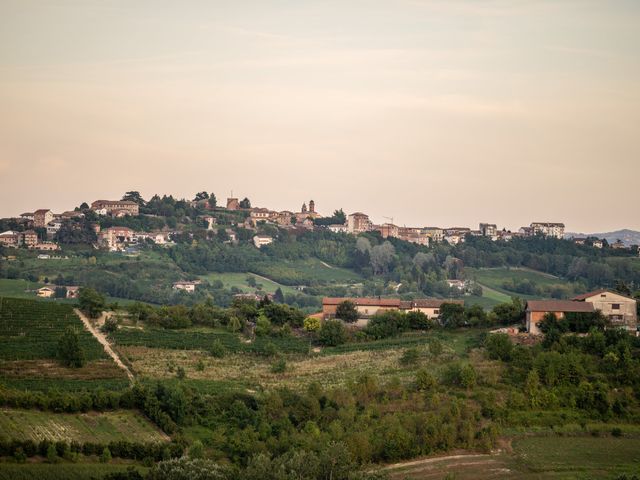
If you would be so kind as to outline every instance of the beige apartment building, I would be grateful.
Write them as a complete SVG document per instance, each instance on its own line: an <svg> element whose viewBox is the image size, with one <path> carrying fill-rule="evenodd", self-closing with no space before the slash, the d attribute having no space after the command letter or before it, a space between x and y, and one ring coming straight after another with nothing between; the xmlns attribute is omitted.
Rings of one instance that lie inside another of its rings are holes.
<svg viewBox="0 0 640 480"><path fill-rule="evenodd" d="M370 231L372 230L372 223L367 214L359 212L355 212L357 213L350 214L347 219L347 232L353 234L357 234Z"/></svg>

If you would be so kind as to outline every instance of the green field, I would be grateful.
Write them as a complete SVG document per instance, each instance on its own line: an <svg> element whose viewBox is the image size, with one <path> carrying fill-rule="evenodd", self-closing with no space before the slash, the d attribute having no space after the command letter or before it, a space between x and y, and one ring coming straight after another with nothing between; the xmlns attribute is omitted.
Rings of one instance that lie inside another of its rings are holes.
<svg viewBox="0 0 640 480"><path fill-rule="evenodd" d="M520 479L528 480L541 479L614 479L622 475L631 475L640 473L640 438L588 437L570 437L546 436L544 437L526 437L513 440L513 453L451 455L414 460L397 465L387 470L393 480L439 480L445 478L453 478L457 480Z"/></svg>
<svg viewBox="0 0 640 480"><path fill-rule="evenodd" d="M229 272L225 273L211 273L200 277L212 283L216 281L221 281L226 289L230 289L234 287L244 292L251 293L256 292L256 287L251 287L247 282L248 277L255 279L257 285L261 286L261 290L268 293L274 293L279 287L284 294L298 294L300 291L288 286L282 285L269 279L248 272L246 273Z"/></svg>
<svg viewBox="0 0 640 480"><path fill-rule="evenodd" d="M43 284L20 279L0 279L0 296L4 296L18 298L25 298L32 299L36 296L34 291L43 286Z"/></svg>
<svg viewBox="0 0 640 480"><path fill-rule="evenodd" d="M311 285L334 284L351 284L361 282L363 278L354 272L347 269L332 266L325 263L316 258L306 258L308 259L288 260L281 260L277 262L263 262L255 265L255 273L269 278L280 283L288 285Z"/></svg>
<svg viewBox="0 0 640 480"><path fill-rule="evenodd" d="M522 294L506 290L503 285L505 281L513 280L518 281L528 280L534 282L539 286L547 286L548 287L558 285L567 286L572 284L563 279L539 272L528 269L510 268L502 268L480 269L466 268L466 273L467 277L476 281L484 288L483 296L499 302L509 301L511 296L518 296L525 299L533 298L536 296Z"/></svg>
<svg viewBox="0 0 640 480"><path fill-rule="evenodd" d="M98 413L94 412L73 414L45 412L34 410L28 410L0 408L0 440L28 440L39 441L45 439L56 441L67 441L107 443L113 441L125 440L146 443L158 442L163 441L167 438L159 429L138 412L131 410L122 410Z"/></svg>
<svg viewBox="0 0 640 480"><path fill-rule="evenodd" d="M81 347L87 361L106 358L103 348L91 334L83 328L82 322L75 314L71 305L58 303L0 297L0 360L52 359L56 358L58 340L69 325L75 328L79 334Z"/></svg>
<svg viewBox="0 0 640 480"><path fill-rule="evenodd" d="M35 463L18 464L0 463L0 480L83 480L95 478L98 479L108 474L126 472L128 464L81 463L75 464L71 463L53 464ZM135 469L143 475L149 469L139 466L135 466Z"/></svg>

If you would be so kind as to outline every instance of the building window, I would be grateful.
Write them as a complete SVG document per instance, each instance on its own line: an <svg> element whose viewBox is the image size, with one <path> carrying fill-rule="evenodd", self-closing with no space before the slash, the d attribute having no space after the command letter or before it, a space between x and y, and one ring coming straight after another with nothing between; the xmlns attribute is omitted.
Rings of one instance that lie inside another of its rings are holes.
<svg viewBox="0 0 640 480"><path fill-rule="evenodd" d="M620 304L615 303L614 304L613 303L611 307L612 309L613 310L620 310Z"/></svg>
<svg viewBox="0 0 640 480"><path fill-rule="evenodd" d="M439 310L440 309L434 309L434 314L437 315L440 313Z"/></svg>

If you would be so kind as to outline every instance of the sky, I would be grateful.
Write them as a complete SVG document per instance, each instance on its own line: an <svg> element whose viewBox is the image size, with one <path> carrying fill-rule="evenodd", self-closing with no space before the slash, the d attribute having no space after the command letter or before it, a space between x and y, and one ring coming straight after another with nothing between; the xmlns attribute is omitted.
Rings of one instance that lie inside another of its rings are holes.
<svg viewBox="0 0 640 480"><path fill-rule="evenodd" d="M640 8L638 0L514 0L274 1L0 0L0 216L12 216L44 207L59 212L96 199L119 199L125 191L139 190L146 199L158 192L191 199L197 191L214 192L222 204L228 195L250 198L254 206L293 210L313 198L320 213L364 211L380 224L391 218L400 226L473 226L486 221L512 230L535 221L564 222L570 231L598 232L622 228L640 229L638 176L640 169Z"/></svg>

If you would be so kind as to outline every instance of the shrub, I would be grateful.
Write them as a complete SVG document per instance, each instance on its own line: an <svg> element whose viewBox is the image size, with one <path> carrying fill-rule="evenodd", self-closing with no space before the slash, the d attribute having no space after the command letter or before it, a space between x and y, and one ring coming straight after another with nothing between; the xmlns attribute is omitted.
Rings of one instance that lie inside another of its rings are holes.
<svg viewBox="0 0 640 480"><path fill-rule="evenodd" d="M319 330L321 325L320 319L319 319L315 317L307 317L304 321L304 329L309 332L315 332Z"/></svg>
<svg viewBox="0 0 640 480"><path fill-rule="evenodd" d="M322 345L329 346L335 346L343 344L347 341L347 335L346 328L340 320L326 320L322 325L319 331L319 341Z"/></svg>
<svg viewBox="0 0 640 480"><path fill-rule="evenodd" d="M418 362L419 356L419 351L415 348L409 348L404 351L400 359L400 363L403 365L412 365Z"/></svg>
<svg viewBox="0 0 640 480"><path fill-rule="evenodd" d="M222 358L225 356L226 352L226 348L220 339L216 339L213 343L210 352L211 356L215 357L216 358Z"/></svg>
<svg viewBox="0 0 640 480"><path fill-rule="evenodd" d="M99 458L100 462L103 463L108 463L111 461L112 457L111 453L108 447L105 447L102 452Z"/></svg>
<svg viewBox="0 0 640 480"><path fill-rule="evenodd" d="M356 304L348 300L345 300L338 305L336 309L336 318L337 318L349 323L357 322L359 315L357 309Z"/></svg>
<svg viewBox="0 0 640 480"><path fill-rule="evenodd" d="M204 454L204 446L202 442L198 440L196 440L191 446L188 451L188 454L190 458L202 458Z"/></svg>
<svg viewBox="0 0 640 480"><path fill-rule="evenodd" d="M424 369L422 369L417 372L416 379L416 385L418 390L430 390L434 388L437 384L436 378L429 372Z"/></svg>
<svg viewBox="0 0 640 480"><path fill-rule="evenodd" d="M489 334L485 341L485 347L490 358L495 360L510 361L511 355L513 349L513 345L508 335L503 333Z"/></svg>
<svg viewBox="0 0 640 480"><path fill-rule="evenodd" d="M58 355L64 365L69 367L78 368L82 367L84 363L84 354L80 346L78 334L74 328L69 325L59 340L58 347Z"/></svg>
<svg viewBox="0 0 640 480"><path fill-rule="evenodd" d="M286 362L284 358L280 356L271 366L271 372L274 373L284 373L286 370Z"/></svg>
<svg viewBox="0 0 640 480"><path fill-rule="evenodd" d="M429 352L435 357L437 357L442 354L443 348L443 346L439 339L433 338L429 340L428 344L429 348Z"/></svg>
<svg viewBox="0 0 640 480"><path fill-rule="evenodd" d="M105 322L101 328L102 333L111 333L116 331L118 327L116 319L110 316L105 321Z"/></svg>

